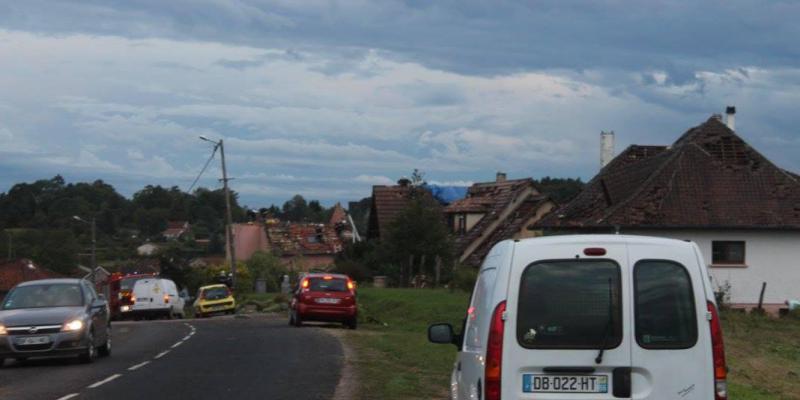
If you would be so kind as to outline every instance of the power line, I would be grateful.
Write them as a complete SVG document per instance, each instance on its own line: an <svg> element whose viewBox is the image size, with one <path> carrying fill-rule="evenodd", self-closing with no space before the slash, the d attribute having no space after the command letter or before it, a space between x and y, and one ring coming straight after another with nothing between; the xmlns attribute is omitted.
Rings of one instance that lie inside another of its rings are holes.
<svg viewBox="0 0 800 400"><path fill-rule="evenodd" d="M187 193L191 194L191 192L194 187L202 175L206 170L213 159L218 148L218 146L215 146L213 150L211 155L200 172L195 179L188 190L187 189Z"/></svg>

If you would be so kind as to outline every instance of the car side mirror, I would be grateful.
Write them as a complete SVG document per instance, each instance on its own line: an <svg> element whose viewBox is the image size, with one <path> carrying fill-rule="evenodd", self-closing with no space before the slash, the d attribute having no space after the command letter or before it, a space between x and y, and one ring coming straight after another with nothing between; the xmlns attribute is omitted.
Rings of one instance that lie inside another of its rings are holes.
<svg viewBox="0 0 800 400"><path fill-rule="evenodd" d="M106 301L106 298L104 294L98 294L98 299L101 300Z"/></svg>
<svg viewBox="0 0 800 400"><path fill-rule="evenodd" d="M431 324L428 329L428 340L433 343L440 344L455 344L455 336L452 325L448 323Z"/></svg>
<svg viewBox="0 0 800 400"><path fill-rule="evenodd" d="M92 303L92 308L96 309L103 308L107 306L107 303L105 299L99 298Z"/></svg>

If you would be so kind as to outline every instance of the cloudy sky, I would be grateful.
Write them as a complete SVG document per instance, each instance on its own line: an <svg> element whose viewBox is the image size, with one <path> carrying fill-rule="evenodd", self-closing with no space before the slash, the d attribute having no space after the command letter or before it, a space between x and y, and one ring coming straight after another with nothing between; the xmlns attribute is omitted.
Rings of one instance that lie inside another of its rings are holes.
<svg viewBox="0 0 800 400"><path fill-rule="evenodd" d="M63 175L68 181L104 179L127 196L148 183L188 188L212 150L197 135L224 139L232 186L250 207L280 203L296 193L328 203L368 197L372 184L387 184L419 167L430 181L453 184L493 179L495 171L506 171L510 177L547 176L591 178L598 168L600 130L615 130L618 151L630 144L666 144L728 105L737 105L737 131L781 167L800 172L800 23L800 3L792 1L612 1L598 2L544 1L416 1L180 0L46 1L0 2L0 192L17 182ZM220 171L216 161L199 184L217 188Z"/></svg>

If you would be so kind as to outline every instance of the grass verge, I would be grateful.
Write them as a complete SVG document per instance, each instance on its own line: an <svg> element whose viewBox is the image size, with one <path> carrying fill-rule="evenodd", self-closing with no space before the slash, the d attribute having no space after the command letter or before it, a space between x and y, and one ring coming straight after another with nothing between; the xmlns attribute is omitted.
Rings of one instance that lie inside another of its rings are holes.
<svg viewBox="0 0 800 400"><path fill-rule="evenodd" d="M349 332L344 338L357 354L356 369L359 376L359 399L446 399L456 347L427 343L427 325L434 322L451 322L458 330L468 302L468 293L442 290L386 289L361 288L359 292L359 300L361 325L359 331ZM800 399L800 319L776 319L725 311L722 315L729 369L729 383L730 399Z"/></svg>

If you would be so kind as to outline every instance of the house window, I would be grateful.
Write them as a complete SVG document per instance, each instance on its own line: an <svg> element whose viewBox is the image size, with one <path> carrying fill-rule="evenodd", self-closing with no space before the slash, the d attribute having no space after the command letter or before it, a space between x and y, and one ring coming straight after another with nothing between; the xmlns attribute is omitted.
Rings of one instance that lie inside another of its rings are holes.
<svg viewBox="0 0 800 400"><path fill-rule="evenodd" d="M712 241L712 265L745 265L745 241Z"/></svg>
<svg viewBox="0 0 800 400"><path fill-rule="evenodd" d="M457 217L457 233L461 235L465 234L466 232L466 215L464 214L459 214Z"/></svg>

